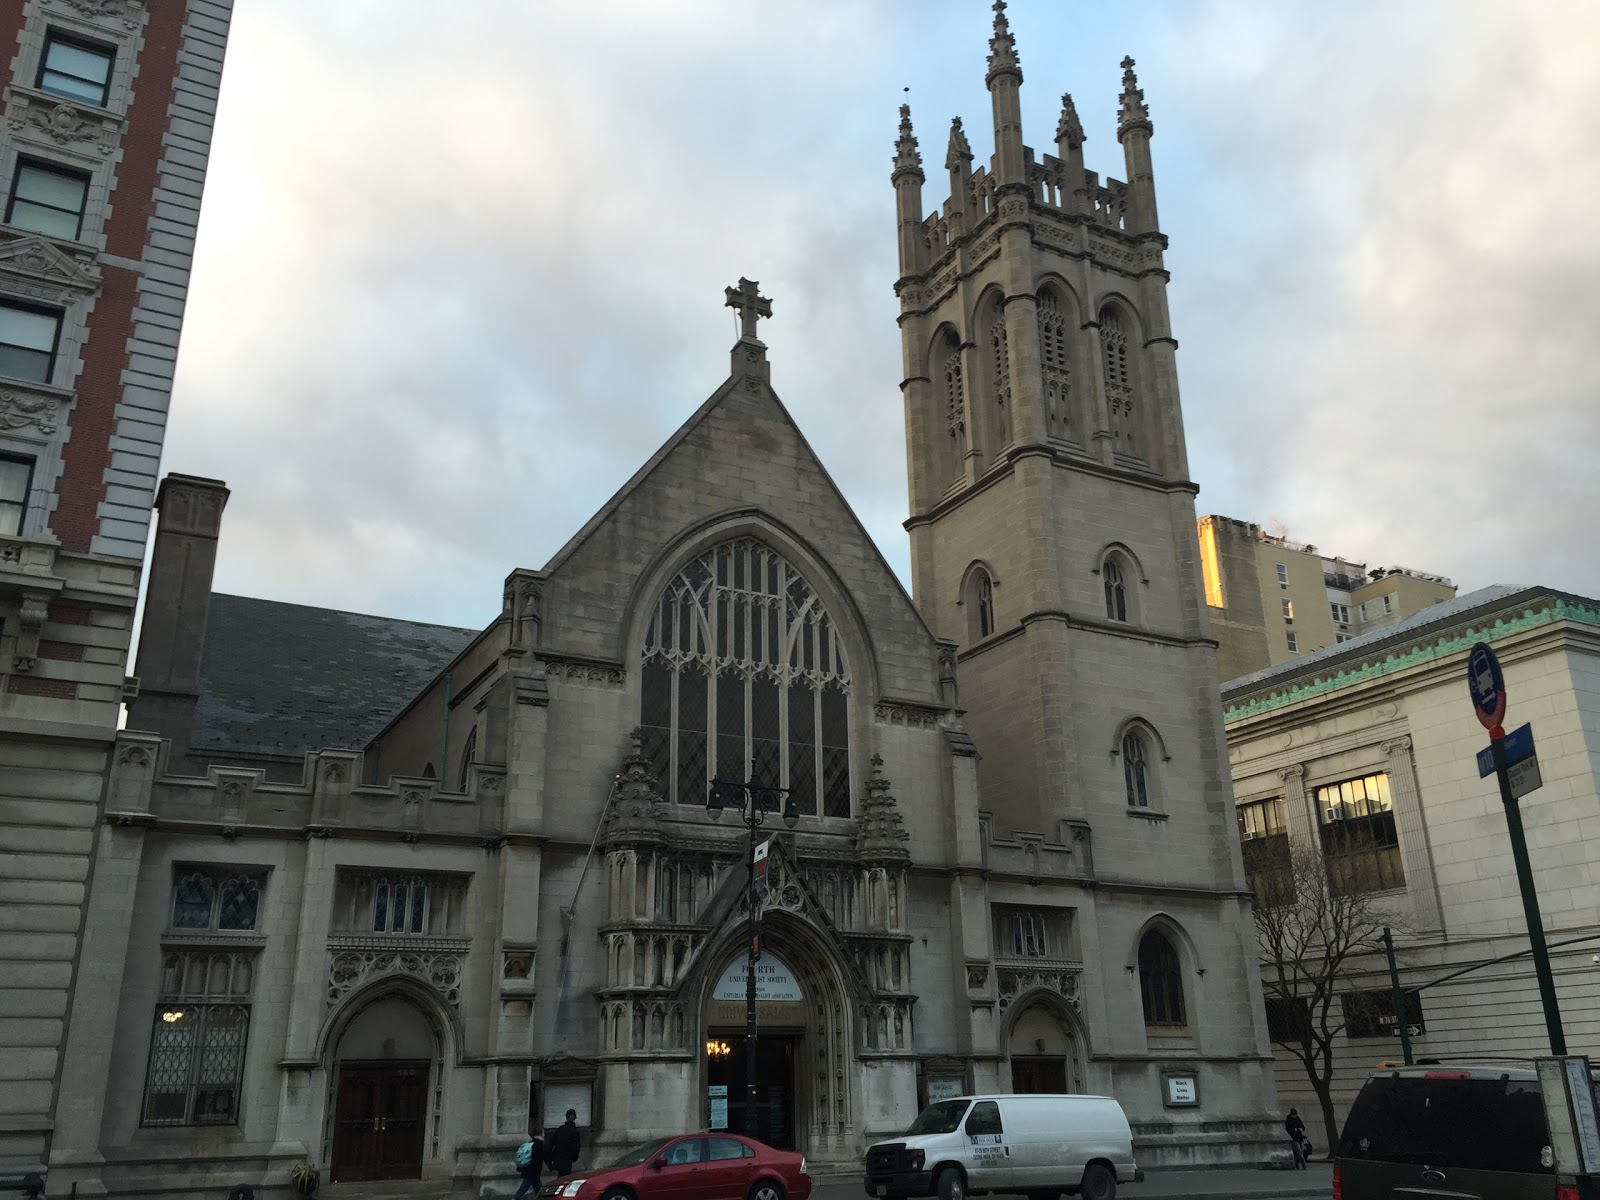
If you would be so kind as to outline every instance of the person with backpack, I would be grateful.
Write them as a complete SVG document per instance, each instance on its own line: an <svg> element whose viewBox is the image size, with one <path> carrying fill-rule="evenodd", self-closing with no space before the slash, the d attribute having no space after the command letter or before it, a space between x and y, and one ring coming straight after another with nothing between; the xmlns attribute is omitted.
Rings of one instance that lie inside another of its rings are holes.
<svg viewBox="0 0 1600 1200"><path fill-rule="evenodd" d="M1307 1160L1309 1149L1309 1143L1306 1137L1306 1128L1296 1109L1291 1107L1285 1121L1285 1129L1290 1138L1295 1170L1307 1170Z"/></svg>
<svg viewBox="0 0 1600 1200"><path fill-rule="evenodd" d="M531 1192L536 1196L541 1186L542 1171L547 1161L546 1147L542 1138L536 1136L524 1143L518 1149L515 1156L515 1164L522 1181L512 1200L521 1200Z"/></svg>
<svg viewBox="0 0 1600 1200"><path fill-rule="evenodd" d="M570 1173L580 1153L580 1136L576 1121L576 1110L569 1108L565 1115L565 1123L550 1134L548 1143L550 1163L558 1178Z"/></svg>

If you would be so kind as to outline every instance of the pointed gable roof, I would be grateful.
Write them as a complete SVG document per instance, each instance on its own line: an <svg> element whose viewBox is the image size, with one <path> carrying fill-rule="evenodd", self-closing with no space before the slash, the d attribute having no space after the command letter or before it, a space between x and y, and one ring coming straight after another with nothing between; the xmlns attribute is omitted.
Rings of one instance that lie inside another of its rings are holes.
<svg viewBox="0 0 1600 1200"><path fill-rule="evenodd" d="M735 348L736 370L546 564L547 640L551 651L625 660L626 615L640 581L667 548L695 529L738 514L757 514L788 533L831 571L870 642L880 695L939 705L935 640L904 588L767 379L760 355L739 356L743 343ZM611 610L609 619L595 615L597 607Z"/></svg>

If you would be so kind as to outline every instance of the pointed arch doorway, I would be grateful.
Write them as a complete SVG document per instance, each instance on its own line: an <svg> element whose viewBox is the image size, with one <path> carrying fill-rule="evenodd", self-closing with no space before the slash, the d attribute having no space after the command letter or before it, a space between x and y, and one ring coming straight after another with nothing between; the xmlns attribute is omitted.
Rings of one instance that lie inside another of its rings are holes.
<svg viewBox="0 0 1600 1200"><path fill-rule="evenodd" d="M1010 1060L1011 1090L1016 1093L1041 1094L1082 1093L1084 1085L1077 1022L1061 1005L1040 994L1016 1007L1008 1038L1008 1055Z"/></svg>
<svg viewBox="0 0 1600 1200"><path fill-rule="evenodd" d="M854 1074L853 1013L847 995L844 971L821 938L804 919L790 912L767 912L763 953L757 965L757 1055L756 1138L777 1148L797 1150L817 1160L856 1155L852 1122ZM747 975L742 936L709 961L719 964L705 981L701 1008L704 1045L701 1076L701 1127L745 1132L745 992Z"/></svg>

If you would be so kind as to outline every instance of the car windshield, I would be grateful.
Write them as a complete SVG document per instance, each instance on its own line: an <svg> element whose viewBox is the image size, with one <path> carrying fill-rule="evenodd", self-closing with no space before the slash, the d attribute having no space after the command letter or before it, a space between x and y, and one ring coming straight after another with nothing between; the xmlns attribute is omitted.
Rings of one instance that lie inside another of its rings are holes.
<svg viewBox="0 0 1600 1200"><path fill-rule="evenodd" d="M906 1131L906 1136L949 1133L957 1129L970 1104L966 1098L935 1103L925 1109Z"/></svg>
<svg viewBox="0 0 1600 1200"><path fill-rule="evenodd" d="M1338 1150L1341 1158L1464 1169L1551 1174L1552 1168L1541 1164L1541 1152L1549 1141L1541 1094L1537 1082L1489 1078L1463 1079L1408 1076L1380 1076L1369 1079L1349 1113Z"/></svg>
<svg viewBox="0 0 1600 1200"><path fill-rule="evenodd" d="M633 1148L609 1164L612 1167L627 1167L641 1165L654 1155L660 1152L672 1139L658 1139Z"/></svg>

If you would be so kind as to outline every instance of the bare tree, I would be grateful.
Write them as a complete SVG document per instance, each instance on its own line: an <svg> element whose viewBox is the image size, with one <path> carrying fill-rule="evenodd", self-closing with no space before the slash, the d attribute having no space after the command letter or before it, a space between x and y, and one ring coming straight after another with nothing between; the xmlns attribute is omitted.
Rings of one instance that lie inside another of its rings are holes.
<svg viewBox="0 0 1600 1200"><path fill-rule="evenodd" d="M1386 882L1382 856L1363 853L1360 847L1344 845L1331 868L1318 846L1282 839L1272 862L1251 873L1256 892L1255 921L1265 996L1272 1016L1273 1040L1300 1060L1321 1106L1327 1147L1333 1149L1338 1137L1331 1092L1335 1037L1345 1025L1339 998L1366 969L1357 969L1352 961L1383 949L1383 928L1396 927L1398 914L1370 889Z"/></svg>

